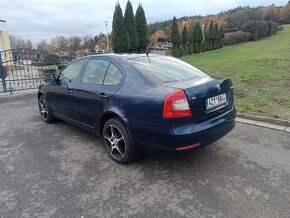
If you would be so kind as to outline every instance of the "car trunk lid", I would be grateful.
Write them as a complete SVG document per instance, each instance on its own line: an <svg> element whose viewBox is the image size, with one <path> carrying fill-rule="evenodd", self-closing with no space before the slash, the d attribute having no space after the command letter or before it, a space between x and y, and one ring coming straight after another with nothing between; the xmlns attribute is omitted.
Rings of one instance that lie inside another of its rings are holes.
<svg viewBox="0 0 290 218"><path fill-rule="evenodd" d="M167 84L165 86L184 90L188 98L190 108L192 112L192 116L193 122L197 123L206 120L224 113L232 108L233 99L232 98L232 87L233 85L231 80L222 78L216 78L208 76L209 77L205 77L193 80Z"/></svg>

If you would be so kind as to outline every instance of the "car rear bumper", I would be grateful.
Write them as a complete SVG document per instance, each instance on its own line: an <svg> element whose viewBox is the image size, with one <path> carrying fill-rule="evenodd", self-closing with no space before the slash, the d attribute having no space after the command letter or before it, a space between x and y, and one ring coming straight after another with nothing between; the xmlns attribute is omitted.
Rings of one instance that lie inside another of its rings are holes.
<svg viewBox="0 0 290 218"><path fill-rule="evenodd" d="M155 124L139 121L127 119L126 122L132 137L135 143L141 150L148 151L161 150L174 152L178 152L191 149L208 145L218 140L224 136L232 130L235 125L235 121L236 111L233 107L232 110L228 111L220 116L216 117L198 124L191 124L180 126L168 126Z"/></svg>

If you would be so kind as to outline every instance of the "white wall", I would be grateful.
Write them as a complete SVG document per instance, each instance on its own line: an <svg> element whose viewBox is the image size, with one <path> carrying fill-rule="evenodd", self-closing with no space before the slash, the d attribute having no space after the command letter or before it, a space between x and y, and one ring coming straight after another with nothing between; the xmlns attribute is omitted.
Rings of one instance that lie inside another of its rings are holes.
<svg viewBox="0 0 290 218"><path fill-rule="evenodd" d="M3 47L3 43L1 33L0 35L0 51L4 50Z"/></svg>
<svg viewBox="0 0 290 218"><path fill-rule="evenodd" d="M0 31L7 31L5 32L9 31L7 29L7 23L2 21L0 21Z"/></svg>

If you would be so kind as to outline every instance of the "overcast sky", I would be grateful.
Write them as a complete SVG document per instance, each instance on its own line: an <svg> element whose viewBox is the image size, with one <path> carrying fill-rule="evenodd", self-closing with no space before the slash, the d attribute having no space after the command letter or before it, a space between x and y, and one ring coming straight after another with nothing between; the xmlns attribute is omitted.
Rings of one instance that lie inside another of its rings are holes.
<svg viewBox="0 0 290 218"><path fill-rule="evenodd" d="M105 21L108 21L108 32L111 32L112 18L116 2L115 0L6 0L2 0L0 7L0 20L6 20L7 22L9 33L24 39L31 39L35 44L44 38L48 40L57 35L73 36L74 35L82 36L87 35L97 35L101 32L106 32ZM277 6L284 6L289 0L262 0L258 1L246 0L169 0L165 1L151 0L131 0L134 12L135 12L139 3L142 3L146 15L147 23L172 19L173 16L179 17L186 16L213 14L240 6L250 5L252 8L260 5L270 5L273 3ZM121 6L124 13L127 0L119 0Z"/></svg>

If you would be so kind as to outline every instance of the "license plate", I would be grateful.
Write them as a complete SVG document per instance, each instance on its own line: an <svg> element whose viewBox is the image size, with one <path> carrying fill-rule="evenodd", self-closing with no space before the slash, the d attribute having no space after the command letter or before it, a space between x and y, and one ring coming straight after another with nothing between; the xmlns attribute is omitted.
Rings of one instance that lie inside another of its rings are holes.
<svg viewBox="0 0 290 218"><path fill-rule="evenodd" d="M226 95L225 93L223 94L216 96L206 99L206 109L209 110L225 104L227 103Z"/></svg>

